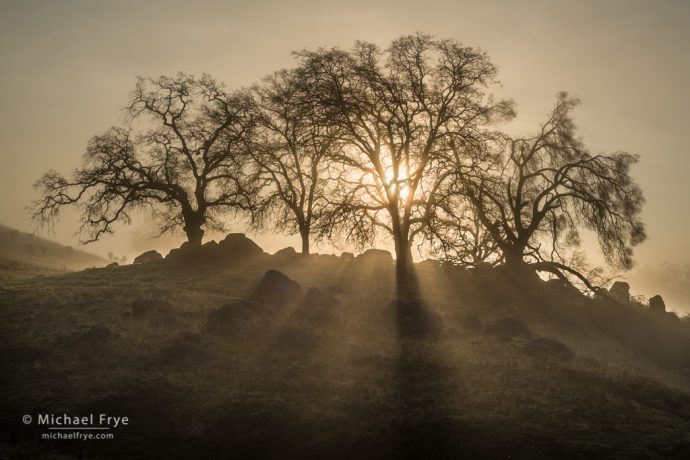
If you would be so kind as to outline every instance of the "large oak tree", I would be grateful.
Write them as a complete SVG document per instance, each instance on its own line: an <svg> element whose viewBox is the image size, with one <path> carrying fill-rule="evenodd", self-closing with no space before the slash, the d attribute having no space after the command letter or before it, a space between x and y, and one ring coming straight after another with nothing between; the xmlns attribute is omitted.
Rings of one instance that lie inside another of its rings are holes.
<svg viewBox="0 0 690 460"><path fill-rule="evenodd" d="M393 238L398 272L405 272L411 260L411 246L428 221L430 206L444 177L443 171L448 139L461 139L468 143L483 136L483 132L492 122L512 115L512 105L505 101L494 101L485 94L486 88L494 82L497 70L483 51L464 46L453 40L438 40L420 34L398 38L383 53L371 43L358 42L351 51L335 49L329 50L305 51L300 53L302 78L310 85L312 98L324 109L324 122L338 127L348 145L332 167L339 167L342 186L326 225L321 229L328 234L344 233L348 240L363 244L372 242L380 229Z"/></svg>
<svg viewBox="0 0 690 460"><path fill-rule="evenodd" d="M578 99L561 92L547 120L535 135L523 138L505 137L490 144L492 162L485 162L481 168L457 167L451 186L454 190L449 199L456 207L469 206L499 249L507 265L519 270L525 268L549 272L566 281L572 278L593 290L589 277L578 269L583 259L577 251L581 242L583 229L594 231L606 262L614 268L628 269L633 265L632 248L646 238L640 214L644 200L641 190L630 175L630 169L637 161L637 156L624 152L592 154L578 136L571 112L579 103ZM447 220L449 214L438 213Z"/></svg>
<svg viewBox="0 0 690 460"><path fill-rule="evenodd" d="M117 222L129 223L131 211L142 209L152 212L159 222L161 233L182 227L190 244L201 245L205 227L220 228L227 212L249 209L249 192L242 181L244 164L245 138L252 125L250 105L244 96L228 93L221 84L207 75L199 79L183 74L172 77L161 77L157 79L139 78L125 112L128 127L114 127L90 140L81 165L68 178L55 171L49 171L35 185L42 195L33 204L33 218L40 223L52 223L64 206L77 205L81 212L81 230L87 243L113 231L112 225Z"/></svg>

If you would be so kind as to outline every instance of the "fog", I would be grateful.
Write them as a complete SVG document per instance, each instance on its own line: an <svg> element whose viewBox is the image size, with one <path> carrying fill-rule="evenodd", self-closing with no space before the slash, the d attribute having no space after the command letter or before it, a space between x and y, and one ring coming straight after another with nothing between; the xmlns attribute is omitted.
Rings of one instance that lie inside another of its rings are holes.
<svg viewBox="0 0 690 460"><path fill-rule="evenodd" d="M690 75L689 34L690 5L680 1L650 2L627 1L560 3L533 1L510 4L503 2L435 2L433 7L417 2L348 2L330 6L317 2L200 2L123 2L100 4L85 1L49 2L2 1L0 53L4 62L0 70L0 148L4 165L0 170L0 223L26 231L34 230L25 208L34 196L31 184L49 167L65 173L77 166L89 138L120 122L120 111L138 75L155 76L183 71L195 74L210 73L233 89L248 85L275 69L292 65L291 51L306 48L338 46L349 47L355 39L369 40L384 46L400 34L422 31L441 37L454 37L467 45L483 47L500 68L501 96L516 100L519 116L507 130L517 132L533 129L549 108L556 91L565 90L583 99L576 118L585 139L593 150L624 150L641 155L641 162L633 172L648 200L643 214L650 238L636 250L639 270L630 274L634 294L655 295L652 279L659 280L658 291L673 298L669 307L687 297L687 289L667 287L667 271L657 268L669 263L685 268L690 261L690 243L687 238L690 184L685 178L690 164L684 132L690 95L685 88ZM85 248L102 256L110 252L131 257L148 248L168 249L182 242L182 235L150 240L153 233L145 219L137 219L132 226ZM76 213L66 212L51 237L64 244L76 245ZM265 233L253 236L267 252L298 243L295 239ZM243 231L242 222L229 222L228 231Z"/></svg>

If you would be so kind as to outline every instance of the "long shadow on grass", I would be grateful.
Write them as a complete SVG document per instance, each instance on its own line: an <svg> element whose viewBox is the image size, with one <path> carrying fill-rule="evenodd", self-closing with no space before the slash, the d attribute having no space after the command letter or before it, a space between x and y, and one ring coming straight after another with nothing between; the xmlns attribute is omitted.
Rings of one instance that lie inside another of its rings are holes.
<svg viewBox="0 0 690 460"><path fill-rule="evenodd" d="M399 348L397 381L395 383L399 400L399 408L397 428L399 437L398 458L457 458L467 452L464 445L469 436L467 429L460 423L459 418L452 413L449 398L458 398L458 385L454 384L452 370L443 360L438 351L438 341L442 333L442 325L440 317L427 306L422 296L417 275L412 266L407 273L397 275L398 298L395 302Z"/></svg>

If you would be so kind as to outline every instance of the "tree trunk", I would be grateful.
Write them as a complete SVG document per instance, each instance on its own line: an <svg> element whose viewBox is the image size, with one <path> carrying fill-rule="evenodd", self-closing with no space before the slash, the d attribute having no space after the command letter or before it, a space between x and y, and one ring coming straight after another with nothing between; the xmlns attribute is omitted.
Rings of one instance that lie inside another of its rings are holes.
<svg viewBox="0 0 690 460"><path fill-rule="evenodd" d="M518 249L513 249L509 250L504 250L505 262L506 267L511 267L509 268L518 270L525 265L522 251Z"/></svg>
<svg viewBox="0 0 690 460"><path fill-rule="evenodd" d="M308 228L303 228L301 229L300 230L300 234L302 242L302 251L301 251L303 255L308 255L310 252L310 232Z"/></svg>
<svg viewBox="0 0 690 460"><path fill-rule="evenodd" d="M202 240L203 240L204 230L200 227L202 227L202 219L195 216L185 217L185 225L183 229L186 234L188 242L193 246L201 246Z"/></svg>
<svg viewBox="0 0 690 460"><path fill-rule="evenodd" d="M396 265L396 271L399 282L404 280L409 270L409 266L412 260L411 253L410 242L408 241L409 233L409 228L405 228L401 222L399 216L391 211L393 236L395 245Z"/></svg>

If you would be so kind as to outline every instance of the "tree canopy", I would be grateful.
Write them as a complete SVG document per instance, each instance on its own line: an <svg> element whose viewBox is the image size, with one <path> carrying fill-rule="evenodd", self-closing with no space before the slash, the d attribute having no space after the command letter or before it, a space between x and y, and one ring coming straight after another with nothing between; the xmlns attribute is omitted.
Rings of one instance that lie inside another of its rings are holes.
<svg viewBox="0 0 690 460"><path fill-rule="evenodd" d="M332 167L338 169L341 187L324 230L330 234L344 231L347 239L360 244L370 244L379 229L385 231L394 240L398 269L404 269L411 260L412 243L431 217L429 211L436 199L436 191L447 176L443 171L446 160L446 146L453 138L457 144L471 144L481 138L488 126L495 122L513 116L512 105L509 101L495 101L485 95L485 89L495 82L496 69L484 52L464 46L453 40L436 40L429 36L420 34L398 38L383 53L372 43L358 42L352 51L334 50L305 51L300 53L303 74L311 89L311 95L324 110L325 122L339 127L347 144L340 155L336 156Z"/></svg>
<svg viewBox="0 0 690 460"><path fill-rule="evenodd" d="M309 253L311 240L329 239L366 247L383 234L394 242L398 275L408 272L414 244L453 263L475 267L485 263L548 272L559 278L595 289L580 248L584 230L595 234L605 260L612 267L625 270L633 266L632 249L646 238L640 217L644 195L629 173L639 157L625 152L592 153L579 136L571 114L580 101L562 91L538 132L524 138L501 133L499 123L515 117L513 101L494 98L489 92L496 87L497 68L483 51L452 41L419 34L400 37L383 50L371 43L357 42L351 50L329 49L306 50L296 53L297 66L275 72L244 91L230 92L208 75L198 79L187 75L138 80L125 111L126 123L91 139L80 167L68 178L50 170L35 184L42 196L33 204L33 217L40 223L51 223L64 205L79 205L85 241L93 241L112 231L114 222L130 222L130 212L147 208L158 220L161 232L182 228L193 247L201 244L205 228L220 229L227 217L248 216L255 228L269 228L301 236L303 253Z"/></svg>
<svg viewBox="0 0 690 460"><path fill-rule="evenodd" d="M249 192L242 180L245 135L252 125L248 102L242 95L229 93L215 80L208 76L196 79L183 73L171 78L139 79L125 111L127 127L114 127L90 140L80 167L67 178L55 171L49 171L35 184L42 196L33 205L34 218L40 222L53 222L63 206L74 204L80 207L83 234L86 242L95 241L104 234L111 233L114 222L130 222L130 212L139 209L149 209L159 221L161 233L182 227L190 243L197 245L202 241L203 227L222 228L221 217L228 212L250 209Z"/></svg>
<svg viewBox="0 0 690 460"><path fill-rule="evenodd" d="M456 233L468 221L456 211L469 208L508 265L530 264L534 269L550 272L563 279L574 276L591 288L588 278L577 269L584 262L578 252L573 252L581 244L581 231L586 228L596 234L604 257L612 267L626 269L632 266L632 248L645 239L644 226L639 217L644 200L640 189L630 176L630 169L638 160L637 156L624 152L592 154L578 136L571 112L579 104L579 100L561 92L548 118L535 135L525 138L501 137L486 145L492 159L479 168L456 167L444 211L437 214L447 234L440 239L457 238Z"/></svg>

